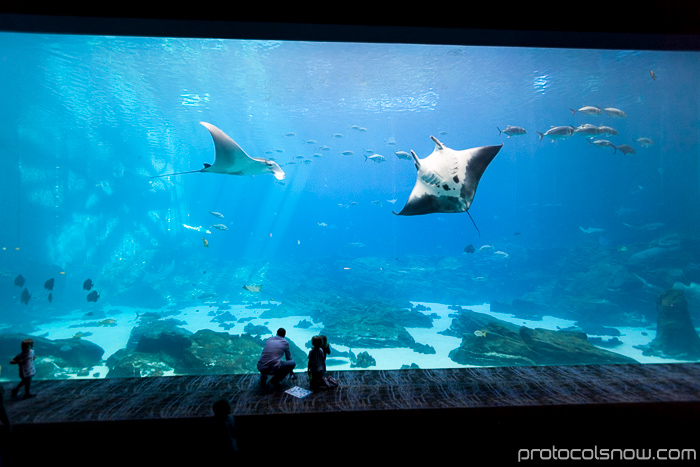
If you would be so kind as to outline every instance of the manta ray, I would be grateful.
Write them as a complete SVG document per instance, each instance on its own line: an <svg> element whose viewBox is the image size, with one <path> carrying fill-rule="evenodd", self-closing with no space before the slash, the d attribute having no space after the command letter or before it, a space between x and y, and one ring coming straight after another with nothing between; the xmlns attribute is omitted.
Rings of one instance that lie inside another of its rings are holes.
<svg viewBox="0 0 700 467"><path fill-rule="evenodd" d="M417 170L417 180L405 206L399 213L392 212L396 215L413 216L434 213L451 213L466 212L471 216L468 211L472 203L479 181L487 167L501 149L503 145L478 147L457 151L447 147L433 136L429 136L435 144L433 152L427 157L420 160L412 149L411 153Z"/></svg>
<svg viewBox="0 0 700 467"><path fill-rule="evenodd" d="M263 158L251 157L231 138L221 130L212 124L205 122L199 123L208 129L214 141L215 149L215 162L212 164L204 163L204 168L197 170L159 175L150 178L155 178L176 175L201 172L206 173L214 173L234 175L255 175L267 173L272 173L279 180L285 179L285 173L276 162Z"/></svg>

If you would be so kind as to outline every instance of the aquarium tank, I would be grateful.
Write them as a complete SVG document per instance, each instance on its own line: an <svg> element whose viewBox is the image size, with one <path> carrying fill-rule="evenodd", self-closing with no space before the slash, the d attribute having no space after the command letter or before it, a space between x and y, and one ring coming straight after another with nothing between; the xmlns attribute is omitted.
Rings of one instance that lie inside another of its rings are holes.
<svg viewBox="0 0 700 467"><path fill-rule="evenodd" d="M312 336L326 335L333 351L326 362L329 370L387 370L509 366L687 362L700 360L700 86L700 55L693 50L644 50L478 45L95 35L0 31L0 82L3 88L0 189L0 359L3 381L17 378L8 361L19 352L22 339L33 338L38 379L129 377L254 373L265 340L284 327L299 371L304 371Z"/></svg>

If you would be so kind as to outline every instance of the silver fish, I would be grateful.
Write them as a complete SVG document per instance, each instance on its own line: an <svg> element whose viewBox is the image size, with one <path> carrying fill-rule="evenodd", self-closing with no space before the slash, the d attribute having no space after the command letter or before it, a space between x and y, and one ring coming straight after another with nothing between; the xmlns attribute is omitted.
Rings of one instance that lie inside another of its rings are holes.
<svg viewBox="0 0 700 467"><path fill-rule="evenodd" d="M505 130L501 130L497 126L497 128L499 132L499 136L503 133L507 135L509 137L513 136L517 136L526 134L526 130L525 129L521 127L508 125Z"/></svg>
<svg viewBox="0 0 700 467"><path fill-rule="evenodd" d="M593 106L585 106L577 110L570 108L571 111L573 116L577 112L587 115L601 115L602 111L599 107Z"/></svg>
<svg viewBox="0 0 700 467"><path fill-rule="evenodd" d="M628 154L636 154L635 150L630 146L625 144L617 146L617 150L620 150L623 154L627 155Z"/></svg>
<svg viewBox="0 0 700 467"><path fill-rule="evenodd" d="M609 116L615 118L626 118L627 114L623 111L619 109L615 108L606 108L602 110Z"/></svg>
<svg viewBox="0 0 700 467"><path fill-rule="evenodd" d="M599 133L601 135L616 135L619 133L614 128L607 126L602 125L598 127Z"/></svg>
<svg viewBox="0 0 700 467"><path fill-rule="evenodd" d="M213 225L209 228L215 228L223 231L227 231L228 229L228 227L223 224L216 224L214 225Z"/></svg>
<svg viewBox="0 0 700 467"><path fill-rule="evenodd" d="M598 147L611 147L615 149L614 154L616 153L617 149L615 145L609 141L607 140L602 139L598 140L593 140L592 138L588 140L591 145Z"/></svg>
<svg viewBox="0 0 700 467"><path fill-rule="evenodd" d="M654 145L654 141L650 138L645 137L641 137L637 139L636 142L640 144L641 147L647 147L653 145Z"/></svg>
<svg viewBox="0 0 700 467"><path fill-rule="evenodd" d="M539 136L539 141L542 141L543 137L546 136L554 140L567 138L573 135L575 128L572 126L557 126L551 128L546 133L537 132Z"/></svg>
<svg viewBox="0 0 700 467"><path fill-rule="evenodd" d="M372 162L380 163L386 161L386 159L384 156L377 154L375 154L369 157L365 156L365 161L369 160L367 159L374 161Z"/></svg>
<svg viewBox="0 0 700 467"><path fill-rule="evenodd" d="M600 131L598 127L592 124L584 123L576 128L574 131L575 134L587 136L600 134Z"/></svg>

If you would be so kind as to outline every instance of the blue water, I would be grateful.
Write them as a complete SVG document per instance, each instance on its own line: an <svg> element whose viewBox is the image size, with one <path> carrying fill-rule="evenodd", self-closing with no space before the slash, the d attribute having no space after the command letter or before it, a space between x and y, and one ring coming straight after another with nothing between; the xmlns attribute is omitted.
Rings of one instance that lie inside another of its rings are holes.
<svg viewBox="0 0 700 467"><path fill-rule="evenodd" d="M0 87L3 91L0 148L2 154L0 223L1 326L30 333L40 324L77 311L124 306L161 308L207 292L236 304L258 299L242 290L242 284L262 284L279 303L301 289L369 300L376 296L464 305L514 299L549 285L567 251L582 247L628 255L680 239L696 239L700 218L700 60L696 52L547 49L390 44L214 40L175 38L110 37L1 33L0 38ZM470 211L479 232L465 214L435 214L412 217L393 216L403 206L416 180L413 162L399 159L394 152L414 150L421 159L433 152L432 134L453 150L503 143L503 148L485 172ZM267 175L240 177L201 173L152 179L154 175L198 169L214 160L213 139L199 121L211 122L229 135L251 156L274 158L287 174L282 183ZM682 263L664 260L631 270L659 289L700 281L699 252L689 248ZM562 141L538 140L551 126L612 125L619 133L605 139L634 147L636 154L624 155L609 148L595 148L579 134ZM588 116L570 111L587 105L623 109L628 117ZM470 243L477 249L486 245L509 256L486 260L463 252ZM628 311L654 318L654 297L647 293ZM28 305L20 303L20 289L11 282L22 273L33 296ZM90 276L100 293L99 302L87 303L81 285ZM528 134L508 138L497 130L510 125L524 127ZM42 285L50 276L57 279L50 304ZM451 276L451 265L473 260L465 272ZM583 270L601 267L593 252ZM384 163L364 159L372 152L387 157ZM655 145L641 148L637 138L650 137ZM436 268L415 278L411 273L428 266ZM384 281L384 268L394 268L396 274ZM209 228L222 221L229 231ZM364 264L362 278L350 275ZM184 226L208 228L208 234Z"/></svg>

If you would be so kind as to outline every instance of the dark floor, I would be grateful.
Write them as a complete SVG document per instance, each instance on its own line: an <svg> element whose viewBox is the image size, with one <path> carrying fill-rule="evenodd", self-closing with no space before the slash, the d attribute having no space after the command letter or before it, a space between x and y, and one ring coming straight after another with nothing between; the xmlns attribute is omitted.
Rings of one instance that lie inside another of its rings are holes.
<svg viewBox="0 0 700 467"><path fill-rule="evenodd" d="M50 460L70 459L82 461L131 460L171 460L171 465L188 465L208 453L212 403L223 396L230 400L237 423L241 453L288 457L321 455L361 459L370 453L392 459L410 459L435 453L464 453L465 459L516 463L520 449L549 447L553 445L586 448L605 445L611 448L642 448L697 449L699 465L700 457L697 429L700 418L700 364L610 365L331 372L341 384L337 390L315 393L301 399L285 394L284 389L260 391L257 375L185 376L155 378L35 381L32 390L38 397L27 400L9 399L11 384L4 384L7 410L15 428L10 439L5 441L5 461L13 466L23 452ZM309 387L305 373L289 384ZM632 441L635 445L621 445L623 439Z"/></svg>

